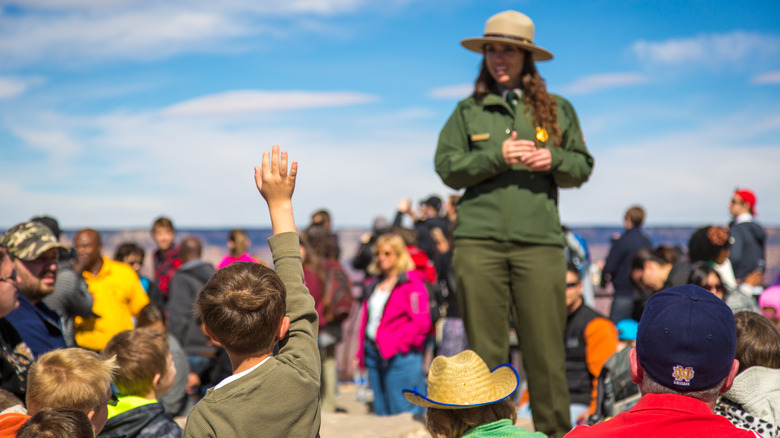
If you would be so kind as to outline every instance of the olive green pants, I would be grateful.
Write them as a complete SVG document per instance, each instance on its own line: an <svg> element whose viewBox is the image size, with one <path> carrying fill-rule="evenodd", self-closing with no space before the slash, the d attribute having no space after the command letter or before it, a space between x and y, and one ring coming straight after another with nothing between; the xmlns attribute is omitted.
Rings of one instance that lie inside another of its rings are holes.
<svg viewBox="0 0 780 438"><path fill-rule="evenodd" d="M565 259L562 246L528 245L479 239L457 239L454 246L453 267L455 273L458 300L470 347L479 354L491 369L509 360L509 315L512 310L527 380L535 429L553 437L562 436L570 430L569 397L565 371L564 333L566 321L565 294Z"/></svg>

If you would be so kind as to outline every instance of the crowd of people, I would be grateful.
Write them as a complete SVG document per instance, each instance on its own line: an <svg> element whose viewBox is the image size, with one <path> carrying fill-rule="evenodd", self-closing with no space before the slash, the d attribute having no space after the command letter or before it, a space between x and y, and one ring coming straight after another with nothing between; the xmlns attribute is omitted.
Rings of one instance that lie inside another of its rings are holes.
<svg viewBox="0 0 780 438"><path fill-rule="evenodd" d="M135 241L119 245L112 259L105 255L100 233L90 227L76 231L71 249L62 244L59 224L51 217L37 217L7 229L0 240L0 436L113 437L319 436L321 413L338 411L336 346L345 341L357 344L354 366L366 370L375 415L416 414L434 438L649 435L780 437L780 286L766 280L766 234L756 219L756 195L748 189L736 189L729 203L731 224L702 226L693 233L686 248L655 246L643 231L645 209L632 205L624 215L625 232L615 238L604 264L590 261L586 242L559 223L558 189L581 186L589 178L595 161L587 150L573 105L548 91L534 64L554 57L534 42L534 22L517 11L505 11L488 19L483 36L462 40L463 47L483 56L472 96L460 102L441 133L433 164L442 181L463 194L423 199L416 210L409 199L400 200L393 223L378 218L354 255L345 255L364 278L350 278L343 266L339 238L327 209L315 212L309 225L299 232L293 219L292 200L298 169L276 145L255 169L255 185L268 206L272 227L272 264L248 254L251 243L245 230L231 230L226 243L229 252L216 267L203 259L202 241L190 235L177 242L173 221L161 216L149 230L155 241L152 278L140 275L146 253ZM608 316L594 309L593 271L599 271L600 286L612 291ZM535 433L513 425L519 415L532 418ZM358 322L354 340L343 328L350 315ZM512 365L512 346L518 349L523 362Z"/></svg>

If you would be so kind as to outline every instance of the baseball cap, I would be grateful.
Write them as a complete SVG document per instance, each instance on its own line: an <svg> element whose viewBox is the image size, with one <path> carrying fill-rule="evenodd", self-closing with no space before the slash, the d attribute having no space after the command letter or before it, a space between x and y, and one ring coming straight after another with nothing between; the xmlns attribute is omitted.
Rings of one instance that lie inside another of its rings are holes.
<svg viewBox="0 0 780 438"><path fill-rule="evenodd" d="M619 340L636 341L637 337L638 322L632 319L624 319L619 321L616 325L618 332L618 336Z"/></svg>
<svg viewBox="0 0 780 438"><path fill-rule="evenodd" d="M730 372L736 353L736 330L732 311L724 302L705 289L691 284L664 290L653 295L648 302L638 326L636 351L639 363L650 377L663 386L682 393L710 389L720 383Z"/></svg>
<svg viewBox="0 0 780 438"><path fill-rule="evenodd" d="M422 205L426 205L432 207L437 210L441 210L442 203L442 199L437 196L434 195L420 202Z"/></svg>
<svg viewBox="0 0 780 438"><path fill-rule="evenodd" d="M27 261L31 261L35 260L47 251L53 248L66 248L60 244L51 230L46 226L38 222L31 221L18 224L6 231L0 239L0 246L5 247L10 255L16 258Z"/></svg>
<svg viewBox="0 0 780 438"><path fill-rule="evenodd" d="M763 313L763 308L771 308L775 309L775 316L780 315L780 286L771 286L763 291L759 297L758 302L759 306ZM764 314L764 316L770 316L765 314Z"/></svg>
<svg viewBox="0 0 780 438"><path fill-rule="evenodd" d="M737 189L735 192L750 208L751 215L756 216L756 212L755 208L757 200L755 194L751 191L747 189Z"/></svg>

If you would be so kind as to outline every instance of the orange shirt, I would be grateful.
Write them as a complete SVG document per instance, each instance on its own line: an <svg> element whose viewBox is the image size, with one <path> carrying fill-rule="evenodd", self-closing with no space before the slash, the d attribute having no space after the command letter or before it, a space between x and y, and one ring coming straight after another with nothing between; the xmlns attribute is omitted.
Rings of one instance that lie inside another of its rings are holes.
<svg viewBox="0 0 780 438"><path fill-rule="evenodd" d="M0 438L14 438L18 430L27 422L30 417L29 415L18 413L6 413L1 415L0 416Z"/></svg>

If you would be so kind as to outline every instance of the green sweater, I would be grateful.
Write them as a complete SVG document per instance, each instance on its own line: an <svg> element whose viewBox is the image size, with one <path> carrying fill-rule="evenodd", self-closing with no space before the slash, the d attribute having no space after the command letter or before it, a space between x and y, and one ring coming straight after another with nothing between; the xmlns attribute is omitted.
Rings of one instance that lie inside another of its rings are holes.
<svg viewBox="0 0 780 438"><path fill-rule="evenodd" d="M290 324L287 336L280 344L279 352L248 374L218 389L210 389L202 400L195 405L187 420L184 436L196 438L211 437L235 438L246 437L318 437L320 425L319 392L320 382L320 361L317 343L318 321L313 299L304 285L298 234L292 232L275 235L268 239L274 259L275 270L287 289L286 304Z"/></svg>
<svg viewBox="0 0 780 438"><path fill-rule="evenodd" d="M547 143L542 145L551 151L551 169L547 172L533 172L521 164L510 166L505 163L502 154L502 142L510 136L512 130L517 131L518 139L535 140L536 130L529 111L522 111L523 105L518 106L518 114L514 113L498 94L489 94L480 102L471 97L460 102L441 132L435 156L435 169L445 184L455 189L466 189L458 207L458 217L454 238L491 239L495 241L564 246L558 213L558 188L578 187L587 180L591 173L594 160L586 148L576 114L571 104L560 96L554 96L557 103L557 119L562 135L562 144L559 148Z"/></svg>
<svg viewBox="0 0 780 438"><path fill-rule="evenodd" d="M539 432L531 432L513 425L510 419L506 419L484 424L470 429L461 436L464 438L514 438L547 438L546 434Z"/></svg>

